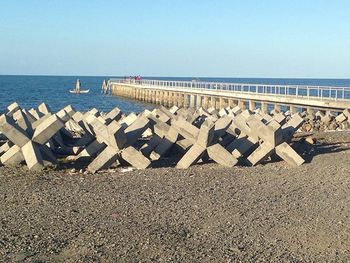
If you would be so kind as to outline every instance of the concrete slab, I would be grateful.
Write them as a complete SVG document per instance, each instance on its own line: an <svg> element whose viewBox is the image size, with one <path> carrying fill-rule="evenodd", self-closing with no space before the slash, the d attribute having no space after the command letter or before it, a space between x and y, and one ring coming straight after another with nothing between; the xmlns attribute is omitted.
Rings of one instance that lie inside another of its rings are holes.
<svg viewBox="0 0 350 263"><path fill-rule="evenodd" d="M50 113L51 113L51 109L49 107L46 103L41 103L38 107L38 111L44 115L46 115Z"/></svg>
<svg viewBox="0 0 350 263"><path fill-rule="evenodd" d="M135 143L149 126L150 121L149 120L148 118L143 116L139 116L130 126L125 129L126 139L127 137L127 145L129 145L129 146Z"/></svg>
<svg viewBox="0 0 350 263"><path fill-rule="evenodd" d="M303 164L305 162L303 158L296 153L293 148L286 143L285 142L279 145L275 148L276 154L280 157L290 165L295 166L299 166Z"/></svg>
<svg viewBox="0 0 350 263"><path fill-rule="evenodd" d="M254 166L260 163L268 158L274 151L274 146L273 146L270 144L265 142L260 145L259 146L254 152L249 155L247 159L249 163L253 166Z"/></svg>
<svg viewBox="0 0 350 263"><path fill-rule="evenodd" d="M220 165L227 167L232 167L236 165L238 161L235 157L222 146L219 144L215 144L207 148L207 152L210 158Z"/></svg>
<svg viewBox="0 0 350 263"><path fill-rule="evenodd" d="M117 107L116 107L108 113L104 118L106 122L106 124L108 124L112 122L113 121L119 121L121 119L122 115L122 114L121 110Z"/></svg>
<svg viewBox="0 0 350 263"><path fill-rule="evenodd" d="M149 141L144 144L140 149L143 155L148 156L149 156L154 149L161 143L162 139L162 138L155 134L155 135L152 136Z"/></svg>
<svg viewBox="0 0 350 263"><path fill-rule="evenodd" d="M122 150L121 155L121 156L123 159L124 160L134 167L138 169L146 169L151 163L149 159L144 156L143 156L141 152L136 150L134 147L130 146Z"/></svg>
<svg viewBox="0 0 350 263"><path fill-rule="evenodd" d="M37 144L31 141L28 142L28 143L24 145L21 149L23 156L27 165L30 170L34 170L39 171L43 169L44 167L43 159L40 150L40 145Z"/></svg>
<svg viewBox="0 0 350 263"><path fill-rule="evenodd" d="M108 168L118 160L118 153L120 152L119 149L112 147L107 147L88 165L87 169L91 172L94 173L100 170Z"/></svg>
<svg viewBox="0 0 350 263"><path fill-rule="evenodd" d="M190 167L192 165L198 162L198 161L206 150L205 147L203 147L198 144L194 144L186 153L177 164L176 167L176 168L181 169L186 169Z"/></svg>
<svg viewBox="0 0 350 263"><path fill-rule="evenodd" d="M23 147L30 139L28 138L28 134L20 127L16 124L12 118L4 114L0 117L0 132L4 134L9 140L15 144L20 147Z"/></svg>
<svg viewBox="0 0 350 263"><path fill-rule="evenodd" d="M12 117L15 112L21 109L17 102L14 102L8 106L7 109L6 115L10 117Z"/></svg>
<svg viewBox="0 0 350 263"><path fill-rule="evenodd" d="M32 140L40 144L44 144L64 126L63 122L55 115L52 115L41 123L35 130L34 133Z"/></svg>
<svg viewBox="0 0 350 263"><path fill-rule="evenodd" d="M0 162L5 165L16 165L24 161L24 157L23 155L20 147L16 145L13 145L10 149L5 152L0 158Z"/></svg>

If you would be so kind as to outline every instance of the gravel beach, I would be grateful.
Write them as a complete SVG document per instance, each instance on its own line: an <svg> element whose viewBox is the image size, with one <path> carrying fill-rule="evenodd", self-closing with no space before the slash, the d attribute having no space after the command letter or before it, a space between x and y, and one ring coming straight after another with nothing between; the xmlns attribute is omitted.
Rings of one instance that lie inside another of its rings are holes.
<svg viewBox="0 0 350 263"><path fill-rule="evenodd" d="M308 162L300 167L291 167L282 161L250 167L239 166L228 169L213 163L196 165L186 170L178 170L174 168L156 168L124 172L119 168L96 174L71 173L70 169L48 170L38 173L29 172L25 167L0 167L0 262L7 262L261 262L350 262L350 256L350 132L316 133L317 144L310 145L300 140L293 145Z"/></svg>

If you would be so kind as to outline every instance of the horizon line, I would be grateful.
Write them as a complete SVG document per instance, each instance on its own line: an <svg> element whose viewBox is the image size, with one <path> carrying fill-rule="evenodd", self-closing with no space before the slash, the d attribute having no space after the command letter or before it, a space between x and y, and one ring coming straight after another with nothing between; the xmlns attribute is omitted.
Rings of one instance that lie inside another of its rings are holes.
<svg viewBox="0 0 350 263"><path fill-rule="evenodd" d="M323 80L350 80L350 78L346 78L324 77L248 77L216 76L149 76L145 75L140 77L147 78L194 78L192 79L199 78L211 78L216 79L214 78L219 78L226 79L224 78L233 79L299 79L310 80L314 79ZM86 74L78 75L79 74L73 75L69 74L65 75L59 75L61 74L56 75L50 74L0 74L0 76L23 76L44 77L106 77L111 78L116 77L120 77L122 78L126 76L136 76L134 75L129 75L131 74L123 75L84 75Z"/></svg>

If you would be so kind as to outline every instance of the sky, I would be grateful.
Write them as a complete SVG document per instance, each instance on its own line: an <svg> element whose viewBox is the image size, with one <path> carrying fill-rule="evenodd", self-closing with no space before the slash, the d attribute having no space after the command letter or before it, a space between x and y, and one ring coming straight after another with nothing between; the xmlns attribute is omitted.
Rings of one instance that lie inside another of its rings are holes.
<svg viewBox="0 0 350 263"><path fill-rule="evenodd" d="M126 75L159 76L217 77L304 78L350 78L350 1L344 0L151 0L0 0L0 74L122 76Z"/></svg>

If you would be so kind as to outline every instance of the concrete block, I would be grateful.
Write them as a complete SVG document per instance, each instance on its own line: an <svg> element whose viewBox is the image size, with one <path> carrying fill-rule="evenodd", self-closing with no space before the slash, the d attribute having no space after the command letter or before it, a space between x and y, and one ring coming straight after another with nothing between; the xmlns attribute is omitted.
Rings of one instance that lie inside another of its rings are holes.
<svg viewBox="0 0 350 263"><path fill-rule="evenodd" d="M178 132L180 134L185 138L191 140L194 144L199 134L199 129L190 123L186 121L182 120L172 120L171 124Z"/></svg>
<svg viewBox="0 0 350 263"><path fill-rule="evenodd" d="M127 136L121 125L116 121L112 121L107 127L108 136L107 143L109 145L113 147L117 148L121 150L127 143Z"/></svg>
<svg viewBox="0 0 350 263"><path fill-rule="evenodd" d="M302 165L305 162L303 158L298 155L293 149L293 148L288 145L286 142L283 143L279 145L275 148L276 154L280 157L290 165L294 166L298 166Z"/></svg>
<svg viewBox="0 0 350 263"><path fill-rule="evenodd" d="M76 111L71 105L67 105L67 106L63 108L67 113L71 118L76 112Z"/></svg>
<svg viewBox="0 0 350 263"><path fill-rule="evenodd" d="M125 132L127 140L127 144L130 145L134 144L140 137L149 126L150 121L149 120L149 119L143 116L140 116L128 127L125 130Z"/></svg>
<svg viewBox="0 0 350 263"><path fill-rule="evenodd" d="M226 147L236 139L236 136L235 136L230 133L227 133L219 140L219 144L226 148Z"/></svg>
<svg viewBox="0 0 350 263"><path fill-rule="evenodd" d="M0 147L0 156L10 149L13 145L13 143L9 141L6 142L2 145Z"/></svg>
<svg viewBox="0 0 350 263"><path fill-rule="evenodd" d="M113 121L119 121L121 119L122 115L122 113L118 107L116 107L108 113L104 118L106 122L106 124L108 124L112 122Z"/></svg>
<svg viewBox="0 0 350 263"><path fill-rule="evenodd" d="M236 106L232 108L232 113L233 111L234 115L237 115L241 113L242 111L242 109L238 106Z"/></svg>
<svg viewBox="0 0 350 263"><path fill-rule="evenodd" d="M30 170L34 170L38 171L43 169L44 167L43 159L40 150L40 146L35 143L31 141L28 142L28 143L24 145L21 149L23 156L27 165Z"/></svg>
<svg viewBox="0 0 350 263"><path fill-rule="evenodd" d="M286 119L285 115L281 112L276 114L273 116L273 119L278 123L282 125L283 125Z"/></svg>
<svg viewBox="0 0 350 263"><path fill-rule="evenodd" d="M20 147L16 145L13 145L10 149L5 152L0 158L0 162L5 165L16 165L24 161L24 157L23 155Z"/></svg>
<svg viewBox="0 0 350 263"><path fill-rule="evenodd" d="M64 109L62 109L56 113L56 116L64 123L65 123L70 120L71 117L70 116Z"/></svg>
<svg viewBox="0 0 350 263"><path fill-rule="evenodd" d="M222 117L228 115L228 111L226 109L222 108L218 113L219 116Z"/></svg>
<svg viewBox="0 0 350 263"><path fill-rule="evenodd" d="M180 109L178 107L174 105L175 106L173 106L168 110L173 114L174 114Z"/></svg>
<svg viewBox="0 0 350 263"><path fill-rule="evenodd" d="M158 160L162 157L173 147L174 143L175 142L171 140L167 137L163 137L160 142L154 149L150 154L150 159L153 160Z"/></svg>
<svg viewBox="0 0 350 263"><path fill-rule="evenodd" d="M50 117L45 120L38 126L34 132L34 134L32 140L40 144L44 144L64 126L63 122L55 115L51 115Z"/></svg>
<svg viewBox="0 0 350 263"><path fill-rule="evenodd" d="M47 119L52 116L51 112L50 114L44 115L36 121L33 123L32 124L32 128L33 130L37 129L37 128L41 123Z"/></svg>
<svg viewBox="0 0 350 263"><path fill-rule="evenodd" d="M87 168L90 172L94 173L100 170L109 168L110 166L118 160L118 153L120 152L119 149L112 147L106 147L89 165Z"/></svg>
<svg viewBox="0 0 350 263"><path fill-rule="evenodd" d="M89 158L94 156L99 152L103 150L106 146L106 144L104 143L99 143L97 140L93 140L86 148L79 153L76 159L84 158L88 157Z"/></svg>
<svg viewBox="0 0 350 263"><path fill-rule="evenodd" d="M88 111L88 113L95 116L96 117L100 116L100 115L99 111L95 108L92 108L92 109Z"/></svg>
<svg viewBox="0 0 350 263"><path fill-rule="evenodd" d="M180 152L185 152L194 144L192 140L188 139L184 139L186 138L182 139L179 139L176 143L176 147L177 145L176 149L180 150Z"/></svg>
<svg viewBox="0 0 350 263"><path fill-rule="evenodd" d="M144 144L140 149L143 155L148 156L149 156L152 151L161 143L162 140L163 139L156 134L152 136L149 141Z"/></svg>
<svg viewBox="0 0 350 263"><path fill-rule="evenodd" d="M143 138L148 138L152 136L153 134L153 132L151 128L146 129L145 132L140 136Z"/></svg>
<svg viewBox="0 0 350 263"><path fill-rule="evenodd" d="M142 155L142 153L134 148L130 146L122 150L121 155L121 156L123 159L124 160L134 167L138 169L146 169L151 163L149 159Z"/></svg>
<svg viewBox="0 0 350 263"><path fill-rule="evenodd" d="M27 133L20 127L15 123L13 119L4 114L0 117L0 132L2 132L9 140L15 144L20 147L23 147L29 140Z"/></svg>
<svg viewBox="0 0 350 263"><path fill-rule="evenodd" d="M159 119L161 122L165 123L169 122L170 119L165 113L158 109L156 109L155 117Z"/></svg>
<svg viewBox="0 0 350 263"><path fill-rule="evenodd" d="M253 134L253 132L249 126L246 122L246 118L245 118L240 114L233 119L232 123L234 126L236 130L237 128L240 132L240 134L242 134L253 137L257 139L259 139L258 138L255 132Z"/></svg>
<svg viewBox="0 0 350 263"><path fill-rule="evenodd" d="M21 111L24 113L28 120L31 124L35 122L37 120L35 116L32 115L28 110L24 109Z"/></svg>
<svg viewBox="0 0 350 263"><path fill-rule="evenodd" d="M14 121L15 120L19 127L20 127L29 135L27 136L32 136L33 132L32 126L26 115L21 111L23 110L19 110L15 112L12 117L13 117Z"/></svg>
<svg viewBox="0 0 350 263"><path fill-rule="evenodd" d="M137 116L136 114L132 112L133 113L131 113L127 116L123 118L118 122L125 128L129 126L135 121L137 120Z"/></svg>
<svg viewBox="0 0 350 263"><path fill-rule="evenodd" d="M35 120L39 120L40 118L44 116L44 114L40 113L34 109L32 108L29 110L28 111L29 113L37 119Z"/></svg>
<svg viewBox="0 0 350 263"><path fill-rule="evenodd" d="M236 165L238 161L235 157L222 146L219 144L215 144L207 148L207 152L210 158L220 165L227 167L232 167Z"/></svg>
<svg viewBox="0 0 350 263"><path fill-rule="evenodd" d="M262 121L265 123L267 123L273 119L274 118L270 115L269 114L265 114L263 117Z"/></svg>
<svg viewBox="0 0 350 263"><path fill-rule="evenodd" d="M48 105L44 103L41 103L38 107L38 111L44 115L46 115L50 113L51 113L51 111Z"/></svg>
<svg viewBox="0 0 350 263"><path fill-rule="evenodd" d="M176 167L177 168L182 169L186 169L192 165L198 162L198 161L206 150L205 147L203 147L198 144L194 144L186 153L177 164Z"/></svg>
<svg viewBox="0 0 350 263"><path fill-rule="evenodd" d="M273 146L270 144L265 142L260 145L259 146L254 152L249 155L247 159L249 163L253 166L254 166L262 162L274 152L274 146Z"/></svg>
<svg viewBox="0 0 350 263"><path fill-rule="evenodd" d="M175 115L169 110L163 106L160 106L158 110L159 110L161 111L169 117L169 119L171 119L175 118Z"/></svg>
<svg viewBox="0 0 350 263"><path fill-rule="evenodd" d="M346 109L342 112L349 120L350 114L350 109Z"/></svg>
<svg viewBox="0 0 350 263"><path fill-rule="evenodd" d="M245 155L250 151L254 149L257 145L258 141L259 140L253 137L249 137L245 135L240 135L239 137L232 141L232 143L227 146L227 150L237 159Z"/></svg>
<svg viewBox="0 0 350 263"><path fill-rule="evenodd" d="M157 123L154 127L154 133L160 137L162 138L163 137L167 134L168 134L169 131L171 127L167 124L162 122Z"/></svg>
<svg viewBox="0 0 350 263"><path fill-rule="evenodd" d="M83 120L84 116L84 114L82 114L82 113L78 111L79 112L75 112L72 117L73 120L77 123L78 123Z"/></svg>
<svg viewBox="0 0 350 263"><path fill-rule="evenodd" d="M207 146L211 144L211 143L214 138L215 124L208 120L201 125L196 142L198 144L201 146L206 148Z"/></svg>
<svg viewBox="0 0 350 263"><path fill-rule="evenodd" d="M6 115L10 117L12 117L15 112L21 109L17 102L14 102L8 106L7 109Z"/></svg>
<svg viewBox="0 0 350 263"><path fill-rule="evenodd" d="M216 140L217 140L221 137L226 133L226 131L231 124L233 119L227 116L223 116L225 117L222 117L215 122L215 127L214 132Z"/></svg>
<svg viewBox="0 0 350 263"><path fill-rule="evenodd" d="M347 120L347 116L345 114L341 113L335 118L336 122L341 123Z"/></svg>

